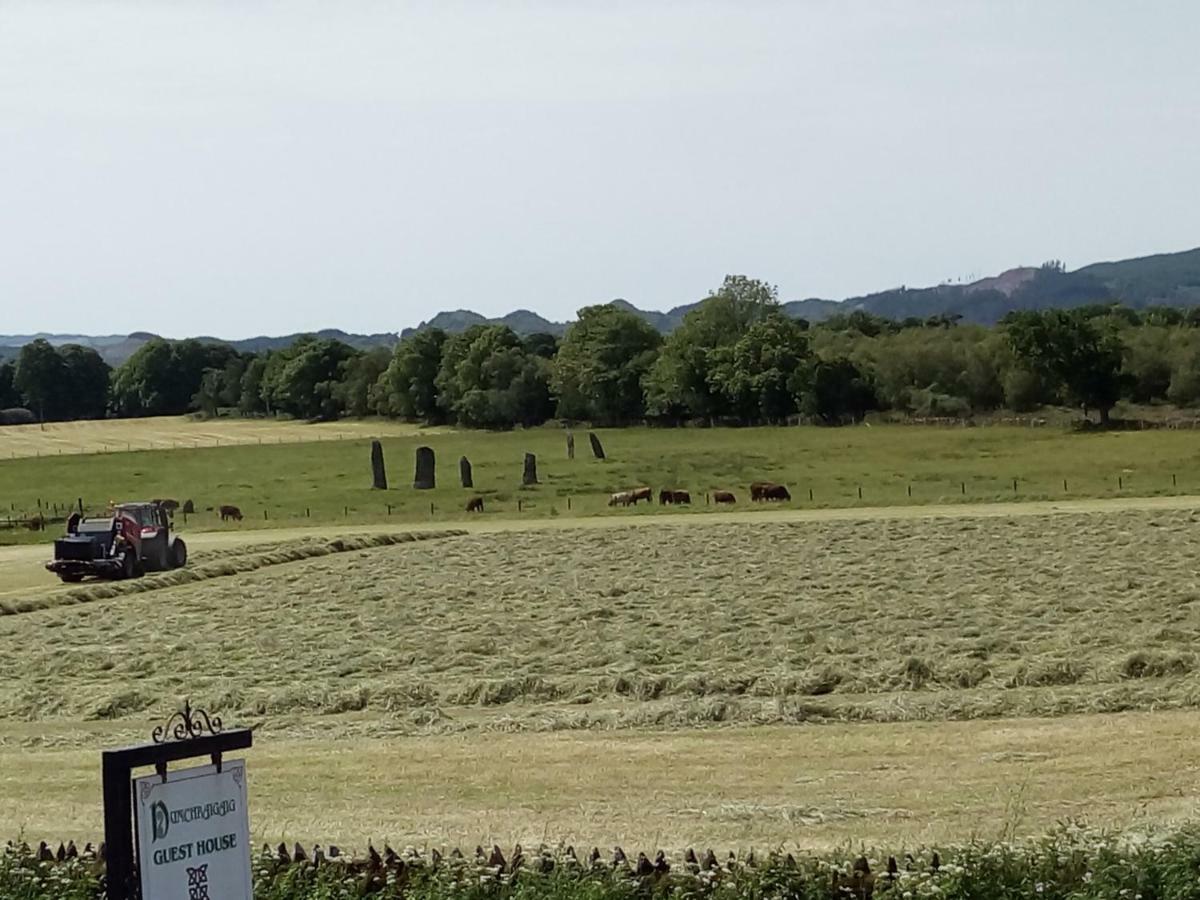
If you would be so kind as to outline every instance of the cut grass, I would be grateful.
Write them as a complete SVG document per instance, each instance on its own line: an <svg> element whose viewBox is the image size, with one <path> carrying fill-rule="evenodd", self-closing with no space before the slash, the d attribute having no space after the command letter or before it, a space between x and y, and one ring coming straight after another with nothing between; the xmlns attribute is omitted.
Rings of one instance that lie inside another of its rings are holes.
<svg viewBox="0 0 1200 900"><path fill-rule="evenodd" d="M187 568L152 574L130 581L90 581L82 586L67 590L40 593L25 599L0 599L0 616L20 614L63 606L87 603L252 572L266 567L339 553L465 534L462 530L444 530L362 535L348 535L332 539L309 538L275 544L262 544L216 552L205 552L193 555Z"/></svg>
<svg viewBox="0 0 1200 900"><path fill-rule="evenodd" d="M1195 574L1200 556L1200 523L1192 512L1162 511L1048 516L700 525L483 534L341 554L239 576L91 604L0 618L0 679L16 687L0 696L0 718L120 718L150 709L185 685L194 700L248 717L285 721L304 732L336 730L359 735L471 731L681 727L736 722L935 719L1194 706L1200 697L1200 606Z"/></svg>
<svg viewBox="0 0 1200 900"><path fill-rule="evenodd" d="M793 498L790 509L1180 494L1200 490L1200 460L1193 433L1167 431L1079 434L1054 429L884 426L847 428L631 429L599 431L610 458L593 460L583 440L576 460L566 460L563 430L553 427L504 433L450 431L396 436L389 423L358 423L355 427L383 434L392 489L385 492L370 489L369 441L355 440L151 451L32 459L3 459L6 434L0 431L0 515L25 520L48 508L60 516L81 497L89 508L100 509L111 499L168 497L194 501L199 513L186 522L188 530L237 529L328 523L343 529L367 523L463 521L465 500L476 493L486 497L484 519L686 514L688 510L655 506L613 510L606 505L610 493L636 485L689 488L695 501L691 511L705 509L705 495L716 489L734 489L742 509L748 507L747 484L765 478L789 484ZM438 489L418 492L410 488L414 449L421 443L433 447L439 460ZM541 485L520 487L523 453L537 453ZM0 541L47 541L60 526L47 533L0 529ZM241 523L223 523L205 508L236 504L247 516ZM475 488L460 488L457 462L464 454L473 462Z"/></svg>

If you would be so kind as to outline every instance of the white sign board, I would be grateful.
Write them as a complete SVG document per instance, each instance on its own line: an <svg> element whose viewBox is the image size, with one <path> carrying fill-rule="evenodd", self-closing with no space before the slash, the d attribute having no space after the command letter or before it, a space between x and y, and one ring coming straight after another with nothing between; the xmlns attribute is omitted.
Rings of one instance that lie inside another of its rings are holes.
<svg viewBox="0 0 1200 900"><path fill-rule="evenodd" d="M166 781L158 774L133 779L139 871L143 897L154 900L252 900L246 777L244 760L225 761L219 773L213 765L168 772Z"/></svg>

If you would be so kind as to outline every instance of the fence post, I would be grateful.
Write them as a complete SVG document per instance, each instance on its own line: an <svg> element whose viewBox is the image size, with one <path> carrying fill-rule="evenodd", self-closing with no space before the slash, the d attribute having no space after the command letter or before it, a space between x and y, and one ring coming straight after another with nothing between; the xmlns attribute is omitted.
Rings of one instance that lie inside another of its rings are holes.
<svg viewBox="0 0 1200 900"><path fill-rule="evenodd" d="M1176 475L1172 473L1172 486L1176 488L1177 484Z"/></svg>
<svg viewBox="0 0 1200 900"><path fill-rule="evenodd" d="M264 517L264 521L268 519L268 511L265 507L263 510Z"/></svg>
<svg viewBox="0 0 1200 900"><path fill-rule="evenodd" d="M567 501L567 508L569 512L572 508L571 503L571 498L568 494Z"/></svg>
<svg viewBox="0 0 1200 900"><path fill-rule="evenodd" d="M1018 489L1017 486L1017 480L1015 477L1013 480L1013 493L1016 494Z"/></svg>
<svg viewBox="0 0 1200 900"><path fill-rule="evenodd" d="M310 517L310 508L306 507L305 512L305 517L308 518Z"/></svg>
<svg viewBox="0 0 1200 900"><path fill-rule="evenodd" d="M387 504L387 515L390 516L392 515L392 506L391 504Z"/></svg>
<svg viewBox="0 0 1200 900"><path fill-rule="evenodd" d="M1122 476L1118 476L1118 486L1119 490L1123 490L1123 480Z"/></svg>
<svg viewBox="0 0 1200 900"><path fill-rule="evenodd" d="M814 493L813 488L810 487L808 490L809 501L812 502L814 499Z"/></svg>
<svg viewBox="0 0 1200 900"><path fill-rule="evenodd" d="M907 487L907 495L910 499L912 495L912 486L910 483Z"/></svg>
<svg viewBox="0 0 1200 900"><path fill-rule="evenodd" d="M863 495L862 486L860 485L862 484L858 485L858 499L862 499Z"/></svg>
<svg viewBox="0 0 1200 900"><path fill-rule="evenodd" d="M965 482L961 482L961 494L965 496Z"/></svg>
<svg viewBox="0 0 1200 900"><path fill-rule="evenodd" d="M522 512L522 501L519 497L518 500L518 512Z"/></svg>
<svg viewBox="0 0 1200 900"><path fill-rule="evenodd" d="M1065 494L1068 490L1068 484L1067 479L1063 479L1063 490Z"/></svg>

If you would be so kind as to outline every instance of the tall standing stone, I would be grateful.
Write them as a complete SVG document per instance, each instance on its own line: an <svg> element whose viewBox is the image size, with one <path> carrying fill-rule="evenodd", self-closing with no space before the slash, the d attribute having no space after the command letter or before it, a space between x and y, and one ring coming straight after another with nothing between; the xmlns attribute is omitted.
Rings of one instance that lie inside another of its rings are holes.
<svg viewBox="0 0 1200 900"><path fill-rule="evenodd" d="M470 462L466 456L460 457L460 474L462 487L467 488L472 488L473 484L472 467Z"/></svg>
<svg viewBox="0 0 1200 900"><path fill-rule="evenodd" d="M371 462L373 477L373 489L387 490L388 486L386 474L383 450L380 440L373 440L371 447Z"/></svg>
<svg viewBox="0 0 1200 900"><path fill-rule="evenodd" d="M523 485L535 485L539 483L537 475L536 460L535 454L530 453L526 453L524 457L524 466L522 482Z"/></svg>
<svg viewBox="0 0 1200 900"><path fill-rule="evenodd" d="M588 434L592 449L595 458L602 460L606 458L604 450L600 441L596 434L590 431Z"/></svg>
<svg viewBox="0 0 1200 900"><path fill-rule="evenodd" d="M435 488L435 458L434 451L430 448L425 446L416 448L416 463L414 481L414 488L420 490L431 489Z"/></svg>
<svg viewBox="0 0 1200 900"><path fill-rule="evenodd" d="M575 456L575 442L573 433L568 432L566 436L567 456L568 460L573 460Z"/></svg>

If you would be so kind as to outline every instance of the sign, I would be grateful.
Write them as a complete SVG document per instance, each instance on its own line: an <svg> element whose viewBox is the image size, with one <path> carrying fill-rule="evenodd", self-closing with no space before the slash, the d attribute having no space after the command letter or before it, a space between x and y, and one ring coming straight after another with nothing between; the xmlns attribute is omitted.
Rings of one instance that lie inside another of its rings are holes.
<svg viewBox="0 0 1200 900"><path fill-rule="evenodd" d="M213 765L168 772L165 782L162 775L156 774L133 779L138 861L143 898L158 900L252 900L246 773L244 760L225 761L220 771Z"/></svg>

